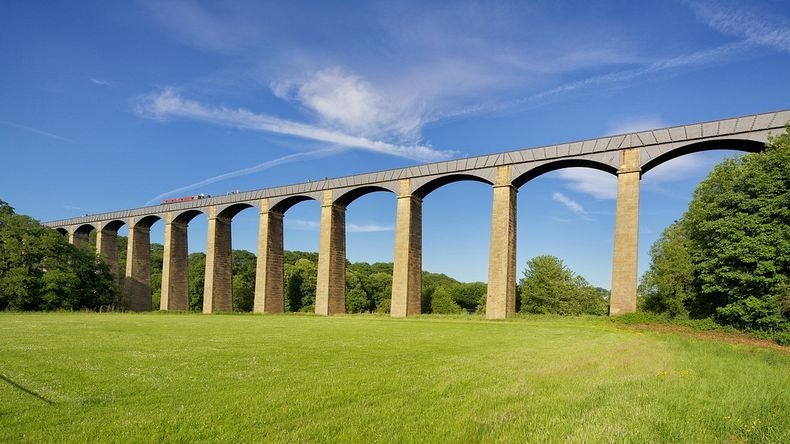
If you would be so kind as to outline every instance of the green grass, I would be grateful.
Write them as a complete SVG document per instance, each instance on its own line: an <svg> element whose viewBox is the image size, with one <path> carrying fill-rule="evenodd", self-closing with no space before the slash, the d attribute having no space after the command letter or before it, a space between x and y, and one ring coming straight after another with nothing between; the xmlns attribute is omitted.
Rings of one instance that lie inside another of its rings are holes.
<svg viewBox="0 0 790 444"><path fill-rule="evenodd" d="M695 339L678 334L625 330L604 319L537 317L498 322L459 318L422 318L397 320L381 317L343 317L170 314L0 313L0 442L300 441L407 442L624 442L790 442L790 353Z"/></svg>

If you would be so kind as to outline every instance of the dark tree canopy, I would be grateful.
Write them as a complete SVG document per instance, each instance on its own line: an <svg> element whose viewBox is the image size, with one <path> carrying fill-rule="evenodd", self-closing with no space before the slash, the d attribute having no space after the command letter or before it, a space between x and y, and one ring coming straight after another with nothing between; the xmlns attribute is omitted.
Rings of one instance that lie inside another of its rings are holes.
<svg viewBox="0 0 790 444"><path fill-rule="evenodd" d="M117 303L117 293L108 266L88 249L81 249L69 244L67 239L54 230L43 226L30 217L16 214L6 202L0 200L0 310L55 310L59 309L76 310L88 309L95 310Z"/></svg>

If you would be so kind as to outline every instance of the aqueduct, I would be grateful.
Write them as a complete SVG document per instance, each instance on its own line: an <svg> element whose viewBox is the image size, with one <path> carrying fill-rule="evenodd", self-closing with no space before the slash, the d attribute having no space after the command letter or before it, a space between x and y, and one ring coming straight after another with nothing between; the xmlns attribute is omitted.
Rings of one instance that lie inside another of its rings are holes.
<svg viewBox="0 0 790 444"><path fill-rule="evenodd" d="M278 313L284 309L283 268L283 214L298 202L313 199L321 204L318 276L315 312L324 315L345 313L345 208L354 200L368 193L383 191L397 194L394 265L391 306L392 317L403 317L420 313L422 248L422 199L434 190L449 183L464 180L480 181L492 185L493 197L486 316L491 319L502 319L515 312L516 256L516 193L521 186L541 174L567 167L590 167L616 175L618 184L616 210L610 314L633 312L636 307L639 194L641 176L657 165L681 155L712 149L731 149L752 152L761 151L771 135L781 133L790 120L790 110L773 112L605 137L338 178L250 191L224 196L125 210L49 222L45 224L68 236L71 244L86 244L91 231L96 231L96 248L118 276L117 232L125 224L129 230L124 295L126 308L136 311L151 310L149 227L160 219L165 223L164 256L160 310L188 310L187 247L188 222L203 212L208 218L203 312L232 310L231 230L233 217L244 208L255 207L260 213L254 311Z"/></svg>

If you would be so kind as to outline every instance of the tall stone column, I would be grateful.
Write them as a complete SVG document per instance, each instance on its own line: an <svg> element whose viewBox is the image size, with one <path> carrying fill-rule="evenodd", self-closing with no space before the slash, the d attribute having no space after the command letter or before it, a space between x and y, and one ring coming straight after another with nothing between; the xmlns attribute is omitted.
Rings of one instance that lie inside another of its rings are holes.
<svg viewBox="0 0 790 444"><path fill-rule="evenodd" d="M69 236L68 237L69 243L79 248L84 248L88 245L89 239L88 233L80 232L75 229L69 232Z"/></svg>
<svg viewBox="0 0 790 444"><path fill-rule="evenodd" d="M118 254L118 241L117 232L110 229L102 228L97 230L96 241L96 249L97 253L108 265L111 271L116 289L119 285Z"/></svg>
<svg viewBox="0 0 790 444"><path fill-rule="evenodd" d="M496 182L493 187L493 201L488 286L486 308L486 319L503 319L513 314L515 310L516 250L516 213L517 203L516 196L517 190L511 183L509 166L499 166L497 170Z"/></svg>
<svg viewBox="0 0 790 444"><path fill-rule="evenodd" d="M150 227L137 225L134 218L130 218L129 222L124 302L126 308L132 311L150 311L152 307L152 301L150 281Z"/></svg>
<svg viewBox="0 0 790 444"><path fill-rule="evenodd" d="M612 274L612 287L610 301L610 315L636 312L637 277L638 232L639 195L640 189L640 148L636 148L621 151L621 165L618 174L618 182Z"/></svg>
<svg viewBox="0 0 790 444"><path fill-rule="evenodd" d="M315 309L316 314L327 315L345 313L345 207L333 202L331 190L325 190L322 206L321 214L318 270Z"/></svg>
<svg viewBox="0 0 790 444"><path fill-rule="evenodd" d="M160 310L189 311L188 271L188 227L187 223L174 221L172 212L169 212L166 217L164 236L164 243L162 281L160 304Z"/></svg>
<svg viewBox="0 0 790 444"><path fill-rule="evenodd" d="M258 313L282 313L284 309L284 267L283 226L283 214L269 209L268 199L262 199L259 226L257 256L254 305L253 312Z"/></svg>
<svg viewBox="0 0 790 444"><path fill-rule="evenodd" d="M391 312L391 317L404 317L421 313L421 291L422 227L421 212L422 200L411 194L409 178L401 181L397 204L394 262L392 287Z"/></svg>
<svg viewBox="0 0 790 444"><path fill-rule="evenodd" d="M211 206L208 221L208 230L204 292L203 313L232 311L232 261L231 222L230 218L218 216L216 206Z"/></svg>

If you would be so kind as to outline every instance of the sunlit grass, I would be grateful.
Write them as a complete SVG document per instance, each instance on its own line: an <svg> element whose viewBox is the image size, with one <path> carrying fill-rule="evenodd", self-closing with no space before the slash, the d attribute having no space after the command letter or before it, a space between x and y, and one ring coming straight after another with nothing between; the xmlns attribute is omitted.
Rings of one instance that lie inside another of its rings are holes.
<svg viewBox="0 0 790 444"><path fill-rule="evenodd" d="M668 334L621 330L604 319L535 317L497 323L461 317L396 320L373 316L345 317L166 314L96 314L80 313L0 314L0 442L33 441L234 441L473 442L477 441L634 442L786 442L790 440L790 354Z"/></svg>

